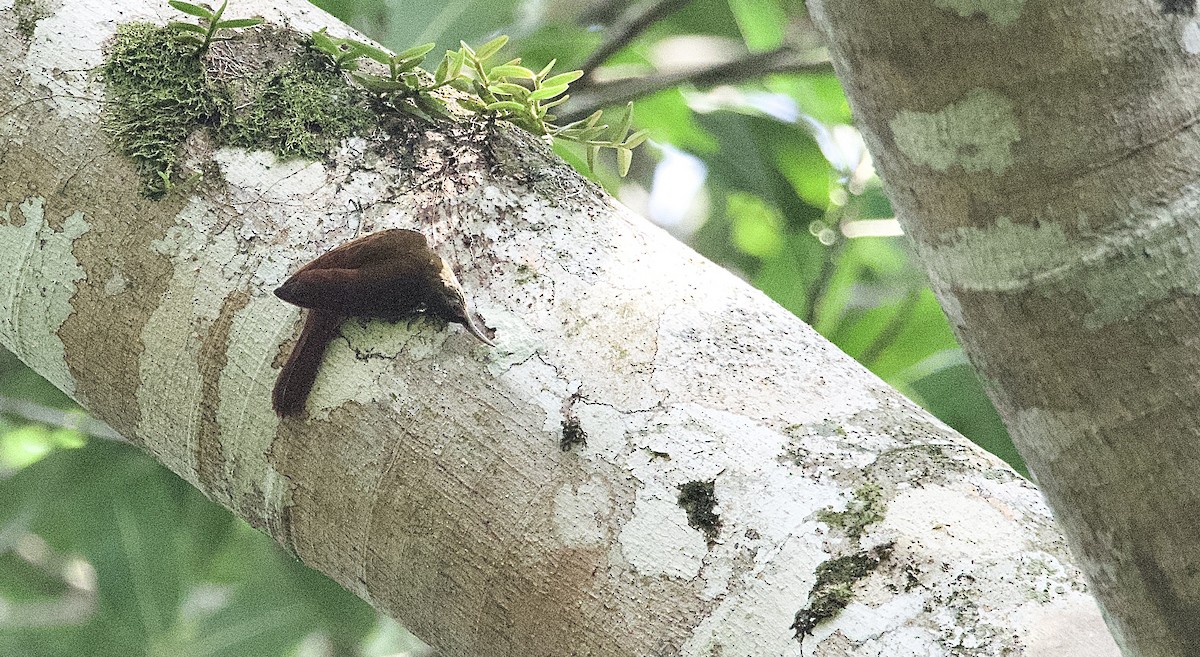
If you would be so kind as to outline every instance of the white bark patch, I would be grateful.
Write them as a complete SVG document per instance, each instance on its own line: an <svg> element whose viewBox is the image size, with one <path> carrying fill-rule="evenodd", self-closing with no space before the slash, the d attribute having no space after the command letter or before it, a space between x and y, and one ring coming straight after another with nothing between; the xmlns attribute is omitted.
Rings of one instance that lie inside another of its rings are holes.
<svg viewBox="0 0 1200 657"><path fill-rule="evenodd" d="M264 295L251 298L245 307L234 314L226 344L226 366L222 369L219 380L219 402L217 417L222 436L236 436L236 440L221 440L225 449L237 449L237 454L227 454L223 464L229 490L262 490L265 500L264 518L279 518L287 488L266 459L278 422L270 407L270 392L268 387L277 373L271 367L278 343L294 329L296 318L296 310L272 297ZM231 506L234 500L222 500Z"/></svg>
<svg viewBox="0 0 1200 657"><path fill-rule="evenodd" d="M604 523L611 510L611 502L606 488L598 480L588 480L578 486L577 491L569 484L564 484L555 496L554 519L556 534L566 547L592 547L607 544L608 538Z"/></svg>
<svg viewBox="0 0 1200 657"><path fill-rule="evenodd" d="M1200 186L1187 191L1180 199L1166 206L1144 206L1133 199L1127 219L1101 233L1092 229L1081 219L1078 234L1069 236L1062 225L1042 219L1036 225L1014 222L1001 216L991 228L959 227L946 244L916 244L938 287L981 291L1012 292L1055 286L1081 293L1093 307L1083 318L1083 327L1094 330L1123 319L1140 315L1148 305L1181 292L1200 293L1200 224L1176 219L1200 213Z"/></svg>
<svg viewBox="0 0 1200 657"><path fill-rule="evenodd" d="M1200 53L1200 25L1195 21L1189 21L1184 23L1181 29L1179 39L1179 43L1186 53L1193 55Z"/></svg>
<svg viewBox="0 0 1200 657"><path fill-rule="evenodd" d="M797 529L797 536L771 550L763 550L756 558L756 568L731 584L730 589L737 592L723 599L711 613L696 627L680 654L690 657L709 657L715 654L748 655L775 655L798 657L802 654L811 655L811 647L817 644L810 639L801 645L790 628L797 610L806 604L815 579L812 575L824 553L812 525Z"/></svg>
<svg viewBox="0 0 1200 657"><path fill-rule="evenodd" d="M1012 24L1019 18L1024 5L1024 0L935 0L935 6L956 12L961 17L969 17L977 13L982 13L990 23L1002 27Z"/></svg>
<svg viewBox="0 0 1200 657"><path fill-rule="evenodd" d="M921 536L925 550L947 561L970 561L986 551L990 559L1001 560L1025 548L1025 539L1019 530L1019 525L982 498L965 497L962 492L937 486L927 486L922 488L903 491L889 502L886 518L872 529L872 533L893 531L900 536Z"/></svg>
<svg viewBox="0 0 1200 657"><path fill-rule="evenodd" d="M814 633L813 644L818 644L826 637L838 631L850 640L866 644L875 639L877 645L889 648L887 655L910 654L924 654L934 644L933 637L925 633L915 635L905 630L905 626L922 613L927 602L926 596L912 593L891 596L882 604L873 606L854 601L850 602L844 610Z"/></svg>
<svg viewBox="0 0 1200 657"><path fill-rule="evenodd" d="M704 537L697 531L689 526L685 512L677 503L677 491L661 486L648 485L638 492L634 507L633 517L623 526L618 538L624 557L640 574L648 576L665 576L690 579L698 575L707 549Z"/></svg>
<svg viewBox="0 0 1200 657"><path fill-rule="evenodd" d="M1120 657L1120 651L1115 640L1104 628L1102 613L1094 598L1079 592L1068 592L1064 595L1056 598L1051 609L1042 604L1030 603L1018 610L1016 627L1026 628L1022 638L1026 648L1023 657Z"/></svg>
<svg viewBox="0 0 1200 657"><path fill-rule="evenodd" d="M0 250L0 303L6 309L0 315L0 341L30 367L69 395L75 396L75 382L66 361L65 346L56 333L73 311L71 300L77 290L75 283L85 278L86 273L72 252L74 241L90 229L81 212L76 212L64 219L62 231L56 231L45 222L42 197L26 199L17 207L7 203L0 211L0 243L7 247Z"/></svg>
<svg viewBox="0 0 1200 657"><path fill-rule="evenodd" d="M168 230L164 238L153 243L153 248L172 262L172 278L158 305L148 319L141 334L143 349L139 362L139 385L137 395L140 417L137 435L158 437L146 442L157 446L154 451L163 461L179 464L178 474L195 483L195 440L198 428L203 380L197 361L203 333L218 316L225 298L249 269L232 228L216 226L217 214L209 203L194 197L178 216L179 223ZM178 413L188 413L185 419Z"/></svg>
<svg viewBox="0 0 1200 657"><path fill-rule="evenodd" d="M308 402L309 413L316 418L327 417L331 411L350 401L367 404L420 397L399 374L395 360L421 361L441 352L448 336L432 322L420 317L394 324L385 321L350 318L341 324L341 337L336 337L328 345Z"/></svg>
<svg viewBox="0 0 1200 657"><path fill-rule="evenodd" d="M963 101L952 104L937 112L900 111L890 122L896 145L903 154L916 163L943 173L955 165L970 173L989 171L998 174L1005 172L1013 163L1012 144L1021 138L1012 101L992 90L977 88L969 93Z"/></svg>

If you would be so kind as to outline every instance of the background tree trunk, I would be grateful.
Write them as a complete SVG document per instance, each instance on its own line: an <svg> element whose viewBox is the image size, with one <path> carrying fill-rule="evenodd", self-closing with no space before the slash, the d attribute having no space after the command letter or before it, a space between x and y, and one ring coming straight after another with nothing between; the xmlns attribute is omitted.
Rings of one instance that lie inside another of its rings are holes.
<svg viewBox="0 0 1200 657"><path fill-rule="evenodd" d="M0 12L0 186L0 341L92 411L204 491L382 610L391 613L449 656L910 654L1113 655L1116 650L1035 489L869 374L767 298L624 210L518 130L465 123L435 129L404 121L387 134L349 140L328 164L211 146L202 133L187 142L187 166L207 173L203 181L148 202L130 163L113 153L98 124L103 89L91 74L117 24L134 20L166 21L168 9L130 2L68 2L43 18L32 43L18 37L12 12ZM422 229L457 271L500 346L487 350L458 328L421 320L398 324L349 320L329 350L304 419L281 422L270 412L270 385L300 326L297 311L269 293L293 268L355 234L396 226ZM336 21L305 4L242 2L235 9L305 33ZM823 601L829 612L801 644L791 625ZM583 430L587 444L559 448L567 427Z"/></svg>
<svg viewBox="0 0 1200 657"><path fill-rule="evenodd" d="M936 3L881 2L870 5L842 0L810 0L810 8L827 37L834 62L880 166L898 214L928 269L935 288L968 354L983 376L1024 457L1080 555L1126 655L1153 657L1200 655L1200 594L1194 548L1200 537L1200 472L1197 325L1197 156L1195 99L1200 91L1200 28L1191 16L1163 15L1155 2Z"/></svg>

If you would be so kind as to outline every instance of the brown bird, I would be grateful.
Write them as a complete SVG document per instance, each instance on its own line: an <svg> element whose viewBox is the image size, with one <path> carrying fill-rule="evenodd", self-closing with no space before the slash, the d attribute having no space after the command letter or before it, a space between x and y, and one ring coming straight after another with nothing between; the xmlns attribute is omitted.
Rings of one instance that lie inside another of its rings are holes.
<svg viewBox="0 0 1200 657"><path fill-rule="evenodd" d="M273 393L273 409L281 417L302 413L327 345L337 335L340 324L348 315L395 321L422 311L462 325L484 344L495 346L475 320L456 276L446 263L430 248L424 234L406 229L390 229L361 237L329 251L305 265L273 293L282 300L310 310L299 339L279 375Z"/></svg>

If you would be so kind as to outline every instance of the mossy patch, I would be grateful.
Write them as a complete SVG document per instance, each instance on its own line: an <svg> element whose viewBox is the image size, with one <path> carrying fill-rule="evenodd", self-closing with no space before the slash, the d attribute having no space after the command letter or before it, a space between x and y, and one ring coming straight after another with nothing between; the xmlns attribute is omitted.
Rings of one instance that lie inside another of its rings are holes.
<svg viewBox="0 0 1200 657"><path fill-rule="evenodd" d="M796 638L802 641L804 636L809 636L818 624L837 615L853 599L853 586L878 568L881 562L890 556L893 544L886 544L872 549L823 562L816 568L816 582L810 592L808 606L797 612L790 629L794 629Z"/></svg>
<svg viewBox="0 0 1200 657"><path fill-rule="evenodd" d="M196 50L194 41L173 30L145 23L132 23L119 26L101 70L107 96L102 125L121 153L131 158L143 182L143 193L152 198L160 198L170 186L170 178L176 171L180 148L192 131L202 125L216 125L221 104L228 105L228 96L222 89L209 81Z"/></svg>
<svg viewBox="0 0 1200 657"><path fill-rule="evenodd" d="M368 132L377 124L376 116L369 108L366 96L360 90L347 85L342 75L328 64L327 58L306 51L296 62L285 64L266 74L258 86L259 92L247 110L235 117L222 131L222 136L234 145L271 151L285 157L294 155L316 160L329 152L347 137Z"/></svg>
<svg viewBox="0 0 1200 657"><path fill-rule="evenodd" d="M705 535L707 544L711 547L716 542L722 523L720 517L715 511L716 502L715 495L715 481L691 481L679 486L678 504L684 509L690 526L700 531Z"/></svg>
<svg viewBox="0 0 1200 657"><path fill-rule="evenodd" d="M572 414L565 419L562 424L562 435L560 441L560 449L565 452L570 450L577 445L586 446L586 441L587 435L577 417Z"/></svg>
<svg viewBox="0 0 1200 657"><path fill-rule="evenodd" d="M143 195L160 199L178 180L189 177L178 167L184 142L198 129L208 129L212 146L231 145L270 151L282 157L298 156L313 159L325 158L345 137L369 132L378 123L366 93L350 85L342 75L301 44L299 35L291 35L294 57L286 57L284 63L255 71L246 70L233 80L226 74L214 74L212 56L197 51L195 40L177 30L145 23L122 24L109 46L101 72L107 95L102 124L120 152L132 159L143 182ZM266 28L238 36L277 39L282 30Z"/></svg>
<svg viewBox="0 0 1200 657"><path fill-rule="evenodd" d="M859 539L867 526L883 519L886 506L883 500L882 489L874 483L865 483L854 491L854 499L849 503L845 511L834 511L829 508L817 512L817 519L833 527L841 528L849 539L855 540Z"/></svg>
<svg viewBox="0 0 1200 657"><path fill-rule="evenodd" d="M11 6L17 20L16 29L27 41L32 40L35 32L37 23L52 14L46 5L45 0L15 0Z"/></svg>

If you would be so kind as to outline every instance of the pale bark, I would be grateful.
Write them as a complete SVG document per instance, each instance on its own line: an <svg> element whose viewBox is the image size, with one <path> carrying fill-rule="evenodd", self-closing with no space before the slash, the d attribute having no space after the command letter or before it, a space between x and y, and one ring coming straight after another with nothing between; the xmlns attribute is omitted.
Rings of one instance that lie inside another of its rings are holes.
<svg viewBox="0 0 1200 657"><path fill-rule="evenodd" d="M87 73L101 61L101 44L121 21L166 19L140 2L69 2L41 21L28 44L12 30L13 14L0 3L0 300L0 341L92 411L189 481L450 655L480 657L700 655L1113 655L1116 651L1036 489L873 377L767 298L616 205L523 133L452 127L394 136L388 143L351 139L333 164L277 160L268 154L190 144L191 164L219 163L221 178L155 203L141 198L130 164L112 153L98 128L101 89ZM269 409L270 385L299 328L298 313L269 294L292 268L356 233L396 226L422 229L455 268L500 346L487 350L453 325L349 321L329 350L304 421L279 422ZM819 564L890 544L890 553L875 571L850 585L854 599L801 644L788 626L807 603ZM241 1L236 10L307 32L335 21L305 4ZM713 481L720 523L709 543L678 503L680 485ZM887 510L858 537L821 510L842 510L868 486L878 486ZM563 423L574 418L587 434L587 444L560 451Z"/></svg>
<svg viewBox="0 0 1200 657"><path fill-rule="evenodd" d="M1200 362L1197 291L1200 275L1197 168L1196 99L1200 93L1200 27L1192 17L1162 15L1159 2L1108 1L874 2L868 12L854 0L810 0L810 8L829 41L832 57L887 184L897 212L927 267L945 309L1082 561L1126 655L1145 657L1200 655L1200 587L1195 547L1200 540L1200 407L1196 400Z"/></svg>

